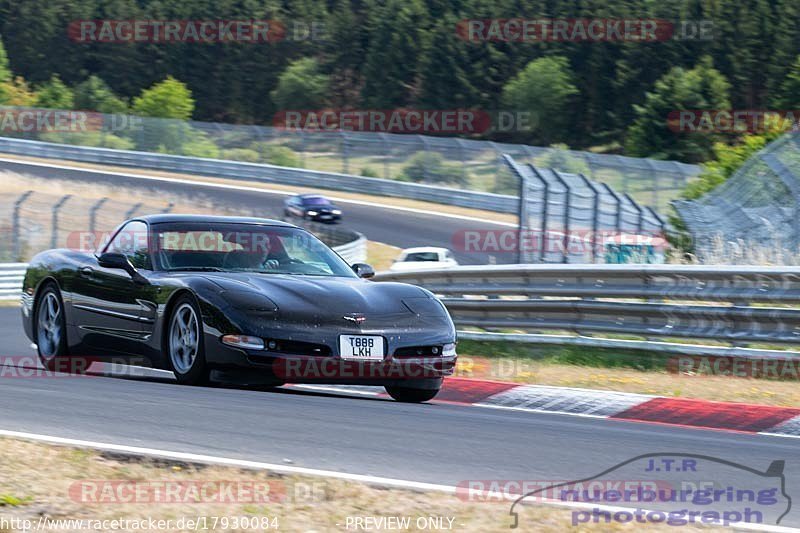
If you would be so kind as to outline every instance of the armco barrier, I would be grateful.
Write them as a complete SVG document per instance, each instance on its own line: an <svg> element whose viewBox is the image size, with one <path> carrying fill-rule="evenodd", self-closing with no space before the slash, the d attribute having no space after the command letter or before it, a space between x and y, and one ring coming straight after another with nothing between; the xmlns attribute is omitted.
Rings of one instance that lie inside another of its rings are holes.
<svg viewBox="0 0 800 533"><path fill-rule="evenodd" d="M519 201L516 197L391 180L251 163L141 152L77 146L0 137L0 152L35 157L48 158L203 175L227 178L235 178L303 187L311 187L381 196L407 198L449 205L507 213L518 213Z"/></svg>
<svg viewBox="0 0 800 533"><path fill-rule="evenodd" d="M778 344L800 344L800 309L789 307L800 305L800 267L738 267L670 265L611 265L597 266L575 265L503 265L378 274L375 281L398 281L420 285L439 295L459 328L481 330L462 333L462 338L603 346L630 344L629 348L642 349L651 343L632 339L658 337L725 341L738 345L745 343ZM791 354L783 351L739 349L737 356L769 357ZM631 336L631 340L601 339L588 337L598 333ZM729 354L731 347L703 347L704 353ZM668 343L659 343L657 351L670 351ZM674 345L673 352L686 352L682 345ZM572 336L552 335L559 331L571 332Z"/></svg>
<svg viewBox="0 0 800 533"><path fill-rule="evenodd" d="M0 264L0 300L19 300L24 276L28 264L22 263L8 263L6 264Z"/></svg>

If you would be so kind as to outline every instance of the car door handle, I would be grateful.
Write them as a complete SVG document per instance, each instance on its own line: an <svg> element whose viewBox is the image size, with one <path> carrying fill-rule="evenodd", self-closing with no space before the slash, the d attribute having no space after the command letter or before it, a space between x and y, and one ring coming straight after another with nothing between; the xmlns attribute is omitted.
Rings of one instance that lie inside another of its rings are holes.
<svg viewBox="0 0 800 533"><path fill-rule="evenodd" d="M91 277L93 274L94 270L90 267L81 267L79 271L81 276L86 277Z"/></svg>

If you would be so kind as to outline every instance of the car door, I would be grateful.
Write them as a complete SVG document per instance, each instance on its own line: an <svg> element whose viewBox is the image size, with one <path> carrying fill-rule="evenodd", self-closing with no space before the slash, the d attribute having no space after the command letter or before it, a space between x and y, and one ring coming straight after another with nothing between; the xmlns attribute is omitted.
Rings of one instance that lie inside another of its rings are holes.
<svg viewBox="0 0 800 533"><path fill-rule="evenodd" d="M101 267L94 256L79 268L79 278L73 297L74 317L84 345L111 352L138 353L149 332L148 324L155 315L155 305L148 302L149 287L135 282L127 272L121 269ZM147 225L140 221L132 221L120 229L102 252L123 253L145 277L152 271L152 259L149 252L149 233Z"/></svg>

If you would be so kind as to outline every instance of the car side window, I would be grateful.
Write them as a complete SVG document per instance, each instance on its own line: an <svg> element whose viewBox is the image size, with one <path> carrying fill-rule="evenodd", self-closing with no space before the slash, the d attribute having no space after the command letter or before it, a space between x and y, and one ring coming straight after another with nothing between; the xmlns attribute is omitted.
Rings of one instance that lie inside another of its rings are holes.
<svg viewBox="0 0 800 533"><path fill-rule="evenodd" d="M148 237L148 228L146 224L138 221L133 221L123 227L109 244L106 249L106 253L121 253L126 255L136 269L141 269L152 270L152 266L149 252Z"/></svg>

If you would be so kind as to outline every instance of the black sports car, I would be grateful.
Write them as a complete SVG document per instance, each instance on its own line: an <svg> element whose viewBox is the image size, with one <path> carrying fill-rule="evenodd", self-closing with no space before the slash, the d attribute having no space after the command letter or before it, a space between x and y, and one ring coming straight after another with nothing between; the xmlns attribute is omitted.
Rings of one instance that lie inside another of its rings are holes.
<svg viewBox="0 0 800 533"><path fill-rule="evenodd" d="M312 194L303 194L290 197L284 203L284 213L288 216L297 216L309 220L321 222L335 222L340 220L342 215L341 209L323 196Z"/></svg>
<svg viewBox="0 0 800 533"><path fill-rule="evenodd" d="M277 385L285 383L337 383L382 385L393 398L402 401L424 401L435 397L444 377L454 372L456 331L445 307L429 292L413 285L367 281L375 273L367 264L350 265L305 229L274 220L182 215L156 215L129 220L120 226L99 254L67 249L44 251L32 260L24 281L22 310L25 332L38 347L39 357L49 369L79 357L139 359L153 367L172 370L180 383L199 384L212 380Z"/></svg>

